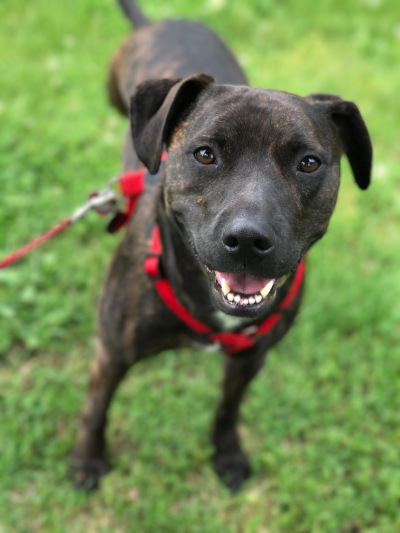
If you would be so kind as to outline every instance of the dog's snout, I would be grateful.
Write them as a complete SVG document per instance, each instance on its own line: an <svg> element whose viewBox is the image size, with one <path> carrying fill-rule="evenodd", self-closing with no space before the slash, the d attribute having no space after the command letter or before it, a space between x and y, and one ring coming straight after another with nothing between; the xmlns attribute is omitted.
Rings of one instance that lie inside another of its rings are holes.
<svg viewBox="0 0 400 533"><path fill-rule="evenodd" d="M253 259L257 259L263 256L273 248L274 244L274 233L271 227L265 221L261 224L257 224L246 219L242 218L235 220L225 228L222 237L222 241L225 248L229 253L235 255L238 260L249 262Z"/></svg>

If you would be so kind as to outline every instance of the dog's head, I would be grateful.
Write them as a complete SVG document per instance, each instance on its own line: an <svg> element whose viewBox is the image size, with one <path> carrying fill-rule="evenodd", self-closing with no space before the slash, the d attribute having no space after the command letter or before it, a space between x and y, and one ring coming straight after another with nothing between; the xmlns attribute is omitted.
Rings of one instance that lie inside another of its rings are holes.
<svg viewBox="0 0 400 533"><path fill-rule="evenodd" d="M313 95L303 98L288 93L237 86L218 85L207 75L196 75L188 78L148 81L139 86L131 101L132 134L135 149L139 157L153 174L158 170L163 146L168 145L168 155L162 185L165 212L211 281L210 291L219 308L231 315L258 317L262 315L274 299L276 290L297 267L307 250L325 233L337 199L341 155L346 154L350 162L357 185L364 190L369 186L372 157L372 147L366 126L355 104L330 95Z"/></svg>

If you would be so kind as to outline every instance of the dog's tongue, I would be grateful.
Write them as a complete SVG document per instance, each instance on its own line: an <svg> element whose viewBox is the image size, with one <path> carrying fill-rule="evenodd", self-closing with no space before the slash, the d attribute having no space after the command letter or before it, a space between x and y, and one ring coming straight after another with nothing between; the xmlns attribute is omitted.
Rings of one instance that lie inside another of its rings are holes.
<svg viewBox="0 0 400 533"><path fill-rule="evenodd" d="M216 271L216 279L221 286L223 277L229 286L232 291L243 294L248 295L257 293L261 291L272 279L267 279L255 277L245 273L243 274L236 274L224 273Z"/></svg>

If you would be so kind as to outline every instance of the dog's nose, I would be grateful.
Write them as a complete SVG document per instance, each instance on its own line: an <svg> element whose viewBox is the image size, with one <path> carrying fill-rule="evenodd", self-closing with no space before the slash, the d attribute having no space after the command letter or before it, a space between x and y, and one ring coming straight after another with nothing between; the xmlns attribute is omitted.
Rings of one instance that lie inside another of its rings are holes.
<svg viewBox="0 0 400 533"><path fill-rule="evenodd" d="M259 259L269 252L270 252L274 245L274 230L264 221L261 223L256 223L243 218L232 220L232 223L225 227L222 238L223 245L228 252L233 255L242 262L251 263L252 260Z"/></svg>

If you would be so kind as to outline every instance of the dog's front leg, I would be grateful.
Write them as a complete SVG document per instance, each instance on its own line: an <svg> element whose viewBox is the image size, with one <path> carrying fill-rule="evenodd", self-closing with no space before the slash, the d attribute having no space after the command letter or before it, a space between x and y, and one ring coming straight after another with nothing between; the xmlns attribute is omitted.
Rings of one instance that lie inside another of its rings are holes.
<svg viewBox="0 0 400 533"><path fill-rule="evenodd" d="M76 444L70 460L69 473L76 487L83 490L90 491L98 488L100 478L110 470L105 454L105 431L107 420L107 410L113 395L118 385L126 373L128 365L121 360L112 358L99 340L94 360L91 368L88 395L80 419L78 436Z"/></svg>
<svg viewBox="0 0 400 533"><path fill-rule="evenodd" d="M248 458L241 449L237 426L240 405L247 387L262 367L266 356L265 352L256 351L251 354L236 356L226 356L222 398L217 411L212 439L215 450L213 461L216 473L232 492L238 491L242 484L251 474L251 468Z"/></svg>

